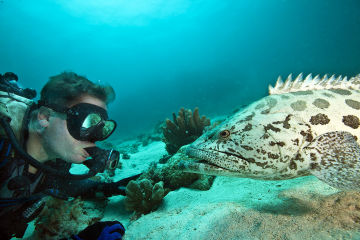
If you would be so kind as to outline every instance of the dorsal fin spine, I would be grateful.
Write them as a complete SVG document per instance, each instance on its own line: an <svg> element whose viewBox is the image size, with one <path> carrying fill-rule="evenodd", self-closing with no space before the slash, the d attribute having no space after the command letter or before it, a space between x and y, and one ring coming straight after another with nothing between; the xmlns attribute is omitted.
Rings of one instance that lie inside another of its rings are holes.
<svg viewBox="0 0 360 240"><path fill-rule="evenodd" d="M279 76L275 85L275 89L276 88L283 85L284 84L281 77Z"/></svg>
<svg viewBox="0 0 360 240"><path fill-rule="evenodd" d="M291 86L292 80L292 74L290 74L286 80L283 87L281 88L285 89L289 88Z"/></svg>
<svg viewBox="0 0 360 240"><path fill-rule="evenodd" d="M360 74L356 75L356 76L349 79L345 76L346 77L332 75L330 78L325 74L321 79L318 74L313 78L311 74L307 75L304 79L302 72L293 80L291 73L285 81L284 83L279 76L276 82L275 87L269 86L269 91L270 95L273 94L280 94L292 92L312 90L319 90L336 88L345 89L360 89Z"/></svg>

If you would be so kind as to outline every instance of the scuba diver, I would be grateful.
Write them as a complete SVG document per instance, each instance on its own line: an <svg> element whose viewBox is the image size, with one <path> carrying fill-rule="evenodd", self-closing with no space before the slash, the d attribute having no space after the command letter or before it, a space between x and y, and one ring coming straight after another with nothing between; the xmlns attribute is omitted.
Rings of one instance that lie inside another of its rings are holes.
<svg viewBox="0 0 360 240"><path fill-rule="evenodd" d="M49 195L57 198L66 199L70 197L94 198L100 196L109 197L115 195L125 195L125 187L129 181L138 178L140 174L123 179L117 182L106 183L93 181L88 178L107 169L113 170L117 167L120 153L114 150L105 150L96 146L94 142L106 140L116 129L116 121L108 119L107 106L115 97L115 92L111 86L104 86L95 84L87 79L72 72L65 72L52 77L41 90L40 99L37 103L32 100L36 95L35 89L22 89L18 84L18 77L13 73L0 74L0 239L9 239L13 237L22 238L29 223L39 215L45 204L44 197ZM78 240L97 239L101 240L110 239L121 239L125 232L123 225L116 220L106 222L98 222L88 227L71 238ZM69 172L72 163L83 164L89 169L88 173L77 175Z"/></svg>

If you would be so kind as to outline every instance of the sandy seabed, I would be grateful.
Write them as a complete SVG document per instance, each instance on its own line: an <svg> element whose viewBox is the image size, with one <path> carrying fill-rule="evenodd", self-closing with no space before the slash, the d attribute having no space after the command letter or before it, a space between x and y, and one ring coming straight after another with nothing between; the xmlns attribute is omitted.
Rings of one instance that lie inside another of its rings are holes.
<svg viewBox="0 0 360 240"><path fill-rule="evenodd" d="M197 239L201 240L230 239L277 239L281 240L294 239L360 239L360 194L355 192L340 192L315 178L310 176L290 180L278 181L264 181L242 178L217 177L209 191L202 191L184 188L170 192L164 199L163 204L155 211L133 221L133 214L124 209L124 196L117 196L111 197L104 213L103 221L112 220L119 220L126 226L125 240L176 239ZM154 142L147 146L139 148L139 152L132 154L130 160L123 160L123 168L116 171L115 180L146 170L151 162L159 160L166 153L163 142ZM31 236L32 228L30 227L27 232L27 236Z"/></svg>

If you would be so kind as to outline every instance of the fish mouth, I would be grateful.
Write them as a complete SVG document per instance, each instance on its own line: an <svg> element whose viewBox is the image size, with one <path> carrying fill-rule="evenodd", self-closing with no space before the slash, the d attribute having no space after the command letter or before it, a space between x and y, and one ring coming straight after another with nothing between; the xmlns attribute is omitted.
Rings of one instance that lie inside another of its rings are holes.
<svg viewBox="0 0 360 240"><path fill-rule="evenodd" d="M250 158L246 158L246 157L239 154L228 152L213 149L209 150L205 150L194 147L190 145L186 149L186 153L188 156L198 158L207 160L206 155L211 155L217 153L221 153L227 156L231 156L244 161L248 162L252 162L252 159ZM206 153L204 156L200 153ZM219 156L215 156L213 157L217 157Z"/></svg>
<svg viewBox="0 0 360 240"><path fill-rule="evenodd" d="M221 167L215 164L209 162L205 160L197 158L193 159L195 160L190 160L180 161L180 167L186 172L191 170L189 169L195 169L204 168L206 165L206 168L212 169L216 169L227 170L227 169Z"/></svg>
<svg viewBox="0 0 360 240"><path fill-rule="evenodd" d="M212 157L214 158L218 157L214 153L218 151L210 150L212 151L206 151L202 149L197 148L190 146L186 148L186 155L187 155L192 158L194 158L196 162L209 165L212 166L221 168L223 168L209 161Z"/></svg>
<svg viewBox="0 0 360 240"><path fill-rule="evenodd" d="M190 157L191 157L203 160L209 163L209 160L207 159L210 159L209 155L213 155L214 158L218 158L218 156L214 154L216 153L221 153L227 156L231 156L244 161L248 162L252 162L253 160L249 158L247 158L239 154L232 153L228 152L221 151L212 149L213 150L204 150L190 146L186 148L186 154ZM216 164L210 163L211 164L217 166ZM204 155L200 153L205 153Z"/></svg>
<svg viewBox="0 0 360 240"><path fill-rule="evenodd" d="M186 160L184 161L180 161L178 165L179 169L183 171L183 172L192 173L202 174L220 176L233 176L233 174L230 174L233 171L231 171L226 169L210 163L204 160L198 161L192 161ZM229 173L229 174L225 174L228 173Z"/></svg>
<svg viewBox="0 0 360 240"><path fill-rule="evenodd" d="M182 171L190 173L197 173L209 175L222 176L238 176L239 174L238 172L222 167L213 163L208 160L213 154L213 158L218 157L215 152L225 153L220 151L215 151L211 152L189 146L186 150L186 154L194 160L184 160L179 162L178 166ZM201 153L207 153L206 154Z"/></svg>

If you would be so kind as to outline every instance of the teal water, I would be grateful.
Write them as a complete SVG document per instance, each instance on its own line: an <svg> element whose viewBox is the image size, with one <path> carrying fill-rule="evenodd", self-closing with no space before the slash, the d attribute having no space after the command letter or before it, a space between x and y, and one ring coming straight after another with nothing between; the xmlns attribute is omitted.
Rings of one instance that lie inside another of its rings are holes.
<svg viewBox="0 0 360 240"><path fill-rule="evenodd" d="M280 0L196 0L166 0L107 1L93 0L89 1L41 0L37 1L1 0L0 5L0 72L12 71L20 75L22 86L33 87L39 91L48 78L65 70L74 71L93 80L113 84L117 93L117 99L111 106L111 114L119 123L118 136L128 136L151 128L159 121L169 117L181 107L193 108L199 106L201 114L212 115L225 114L266 94L268 83L274 83L279 75L286 76L291 73L338 74L351 76L360 72L360 32L359 1L297 0L292 1Z"/></svg>
<svg viewBox="0 0 360 240"><path fill-rule="evenodd" d="M114 147L131 155L130 160L121 159L123 167L116 170L115 176L104 176L108 180L117 180L147 170L151 162L157 162L166 153L164 144L158 140L145 146L143 139L132 139L124 143L120 139L144 133L182 107L191 108L199 107L200 113L215 119L266 95L268 84L274 84L279 75L285 77L289 74L331 74L353 76L360 73L360 2L356 0L337 1L333 0L99 0L39 0L35 1L17 0L0 0L0 73L12 71L19 75L21 86L34 88L39 92L49 77L64 71L73 71L94 81L113 85L117 95L115 102L109 106L111 118L117 121L118 129L111 138ZM221 239L220 234L228 233L237 239L281 239L309 239L313 232L317 234L315 239L360 239L358 231L354 230L359 224L359 194L331 195L338 192L313 177L283 181L277 183L218 177L210 190L205 191L183 188L169 193L157 211L133 222L132 213L125 211L122 196L111 198L104 214L104 220L118 219L126 225L128 239L176 239L181 236L185 239ZM28 229L27 237L32 234L32 229Z"/></svg>

